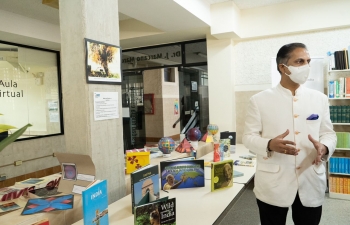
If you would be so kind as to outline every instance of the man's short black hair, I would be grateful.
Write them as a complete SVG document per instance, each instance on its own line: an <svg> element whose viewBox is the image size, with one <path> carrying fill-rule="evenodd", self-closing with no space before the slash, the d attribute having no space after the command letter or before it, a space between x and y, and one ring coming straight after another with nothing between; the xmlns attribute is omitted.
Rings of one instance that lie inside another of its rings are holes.
<svg viewBox="0 0 350 225"><path fill-rule="evenodd" d="M290 53L294 51L297 48L302 48L307 49L306 45L302 43L289 43L291 44L287 44L281 47L278 52L276 57L277 69L281 74L281 72L279 69L279 64L286 64L290 57Z"/></svg>

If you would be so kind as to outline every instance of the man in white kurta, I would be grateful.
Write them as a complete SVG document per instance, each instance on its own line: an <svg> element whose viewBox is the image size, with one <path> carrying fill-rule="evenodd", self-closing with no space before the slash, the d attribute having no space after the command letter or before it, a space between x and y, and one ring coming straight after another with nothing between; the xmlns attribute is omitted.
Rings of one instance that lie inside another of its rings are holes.
<svg viewBox="0 0 350 225"><path fill-rule="evenodd" d="M281 47L277 59L277 65L281 75L281 82L275 87L261 92L251 97L247 111L243 143L248 149L257 154L257 170L255 176L255 183L254 192L258 202L262 224L279 224L279 222L273 222L274 218L264 218L268 215L262 215L263 210L259 203L275 207L270 209L273 217L279 207L284 210L281 216L283 222L284 211L287 215L288 208L294 204L297 198L302 207L296 216L293 211L293 219L296 224L318 224L321 216L322 208L318 209L319 218L314 222L307 223L298 221L298 216L304 212L313 220L314 216L307 209L319 208L323 204L326 187L326 171L324 161L328 160L334 151L336 144L336 136L330 119L328 97L319 91L309 89L299 84L307 80L301 77L297 69L307 67L310 61L309 54L303 44L295 43Z"/></svg>

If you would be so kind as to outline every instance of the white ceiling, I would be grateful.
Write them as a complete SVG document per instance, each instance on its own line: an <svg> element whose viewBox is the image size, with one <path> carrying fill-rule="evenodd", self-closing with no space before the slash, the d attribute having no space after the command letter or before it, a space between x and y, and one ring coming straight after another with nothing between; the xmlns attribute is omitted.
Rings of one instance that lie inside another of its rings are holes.
<svg viewBox="0 0 350 225"><path fill-rule="evenodd" d="M59 10L42 4L42 0L0 0L0 9L6 11L21 15L27 17L34 19L47 22L49 23L58 25L59 23ZM119 13L119 21L124 20L132 18L128 16L121 13Z"/></svg>
<svg viewBox="0 0 350 225"><path fill-rule="evenodd" d="M295 0L206 0L212 4L223 2L232 1L236 4L239 9L244 9L260 7L270 5L282 3L286 2L297 1Z"/></svg>

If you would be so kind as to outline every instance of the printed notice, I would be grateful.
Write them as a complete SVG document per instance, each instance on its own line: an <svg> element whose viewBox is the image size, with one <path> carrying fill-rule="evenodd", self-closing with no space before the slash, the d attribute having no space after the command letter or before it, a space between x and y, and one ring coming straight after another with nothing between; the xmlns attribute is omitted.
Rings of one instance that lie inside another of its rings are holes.
<svg viewBox="0 0 350 225"><path fill-rule="evenodd" d="M95 180L95 176L83 174L78 174L77 177L78 180L90 181L91 182Z"/></svg>
<svg viewBox="0 0 350 225"><path fill-rule="evenodd" d="M118 92L94 92L94 119L97 120L106 120L110 119L119 118L118 107Z"/></svg>
<svg viewBox="0 0 350 225"><path fill-rule="evenodd" d="M86 187L83 187L78 185L74 185L73 188L72 192L78 194L82 194L82 191L86 190Z"/></svg>

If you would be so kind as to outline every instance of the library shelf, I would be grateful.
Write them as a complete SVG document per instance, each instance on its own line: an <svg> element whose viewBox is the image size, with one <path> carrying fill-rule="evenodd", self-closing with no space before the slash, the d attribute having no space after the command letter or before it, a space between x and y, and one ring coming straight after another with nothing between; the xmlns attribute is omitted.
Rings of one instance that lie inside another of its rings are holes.
<svg viewBox="0 0 350 225"><path fill-rule="evenodd" d="M350 176L350 174L340 173L329 172L329 174L333 175L337 175Z"/></svg>
<svg viewBox="0 0 350 225"><path fill-rule="evenodd" d="M339 193L329 192L329 197L334 198L341 199L350 200L350 194L345 194Z"/></svg>
<svg viewBox="0 0 350 225"><path fill-rule="evenodd" d="M334 125L350 125L350 123L331 123Z"/></svg>

